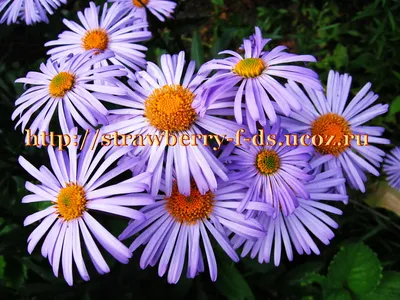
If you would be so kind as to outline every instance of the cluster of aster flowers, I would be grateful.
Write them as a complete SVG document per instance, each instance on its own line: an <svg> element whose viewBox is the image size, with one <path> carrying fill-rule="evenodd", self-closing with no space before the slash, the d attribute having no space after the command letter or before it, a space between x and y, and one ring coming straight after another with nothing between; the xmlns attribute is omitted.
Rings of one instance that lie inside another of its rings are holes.
<svg viewBox="0 0 400 300"><path fill-rule="evenodd" d="M15 23L25 22L26 25L31 25L42 22L48 23L49 21L47 15L48 14L52 15L60 6L67 3L67 0L0 0L0 13L3 13L0 19L0 24L5 23L8 25ZM161 21L165 21L165 18L170 18L176 6L175 2L167 0L110 0L110 2L115 2L119 3L123 10L138 19L145 21L147 20L147 11L156 16ZM75 31L72 27L71 29Z"/></svg>
<svg viewBox="0 0 400 300"><path fill-rule="evenodd" d="M186 276L190 278L207 271L213 281L217 279L217 261L212 244L217 243L234 262L247 255L263 263L273 262L279 266L284 253L290 262L296 254L320 254L318 243L329 244L338 225L332 216L342 214L339 205L348 201L347 186L364 192L368 174L379 175L379 168L386 154L375 145L391 143L381 137L385 129L363 124L387 111L388 105L374 104L378 97L371 91L369 82L350 100L351 76L330 71L325 91L317 74L305 65L316 60L313 56L289 53L283 45L267 50L268 41L256 26L255 34L243 40L238 52L227 50L219 53L227 57L214 59L197 68L194 61L187 62L184 53L161 55L159 65L146 60L145 47L140 43L151 38L145 15L145 6L161 20L171 15L176 3L159 0L137 1L123 0L100 8L93 3L78 15L81 24L64 20L71 31L64 31L56 41L48 41L50 60L40 66L40 72L29 72L26 77L16 80L30 86L16 101L16 108L12 118L22 130L29 129L32 134L53 129L50 120L56 115L62 133L76 139L62 151L50 145L47 149L51 169L44 166L37 168L21 156L19 164L37 180L38 184L26 183L26 189L32 193L22 199L23 203L47 202L50 206L27 217L23 225L38 224L28 239L28 252L32 252L42 239L41 254L47 257L55 275L61 270L68 285L73 285L75 268L83 280L90 280L83 254L87 253L97 272L103 274L111 271L100 251L99 245L121 263L127 263L133 252L141 251L140 264L142 268L158 265L158 275L167 277L168 283L178 283L186 264ZM127 218L129 224L117 238L94 218L100 212ZM288 144L287 137L293 134L307 134L327 139L333 136L333 142L316 145ZM217 151L203 143L202 136L210 134L231 138L238 136L238 131L243 134L236 143L224 143ZM396 148L385 167L392 185L399 186L399 152ZM190 144L176 143L172 146L164 132L171 132L179 139L185 135L194 137ZM262 142L244 143L260 130L267 136L274 136L273 143ZM346 136L354 134L367 135L372 145L363 146L355 141L346 142ZM139 135L159 137L157 145L135 145ZM114 137L114 143L105 146L101 137L107 134ZM125 146L116 146L121 134L130 137L129 143L124 139ZM129 248L124 242L130 238Z"/></svg>
<svg viewBox="0 0 400 300"><path fill-rule="evenodd" d="M49 22L47 14L53 15L55 9L64 4L66 4L67 0L4 0L0 0L0 13L4 13L0 18L0 24L5 22L8 26L13 23L20 23L21 21L26 23L26 25L32 25L39 22Z"/></svg>

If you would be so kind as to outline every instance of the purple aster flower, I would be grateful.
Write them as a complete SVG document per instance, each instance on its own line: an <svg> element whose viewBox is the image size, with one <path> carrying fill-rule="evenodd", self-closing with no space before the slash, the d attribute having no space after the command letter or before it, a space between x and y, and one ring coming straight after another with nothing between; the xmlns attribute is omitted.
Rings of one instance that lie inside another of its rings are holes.
<svg viewBox="0 0 400 300"><path fill-rule="evenodd" d="M24 21L27 25L32 25L39 22L44 22L48 23L47 13L52 14L54 13L54 9L56 9L61 5L66 3L66 0L13 0L0 0L0 13L4 10L4 14L0 19L0 23L6 22L8 26L12 23L19 23L20 20Z"/></svg>
<svg viewBox="0 0 400 300"><path fill-rule="evenodd" d="M347 202L348 195L338 194L333 189L339 184L345 182L344 178L336 178L335 173L341 168L338 168L320 173L312 180L303 184L310 197L308 200L301 197L297 198L299 204L291 215L287 216L281 211L274 217L269 216L261 212L256 219L263 225L267 235L255 241L247 239L235 234L232 240L235 250L243 245L241 256L243 257L249 254L252 259L258 256L258 263L270 263L272 253L275 266L280 264L282 252L285 251L289 261L293 261L293 246L299 255L305 253L309 255L313 252L318 255L320 252L314 240L315 238L321 241L323 244L328 245L334 234L331 228L338 229L338 225L327 213L341 215L342 211L332 206L322 202L322 200ZM318 166L318 161L310 164L313 167Z"/></svg>
<svg viewBox="0 0 400 300"><path fill-rule="evenodd" d="M364 183L367 179L365 172L379 177L378 169L383 159L385 152L376 147L368 144L390 144L389 140L381 137L384 131L384 127L369 126L363 124L388 111L388 104L378 104L371 106L379 97L370 90L371 84L367 83L356 95L352 100L348 102L352 78L347 74L342 75L333 71L329 72L326 97L323 91L317 91L305 87L306 93L293 81L288 81L287 88L289 92L300 99L303 107L302 113L293 112L289 118L282 117L282 126L290 132L294 132L300 135L321 136L316 140L321 141L320 146L315 146L316 156L325 161L323 167L328 170L332 168L341 167L349 185L353 188L365 192ZM340 193L345 193L345 183L338 187Z"/></svg>
<svg viewBox="0 0 400 300"><path fill-rule="evenodd" d="M159 276L163 276L168 271L168 283L175 283L179 282L187 254L187 278L193 278L200 272L204 272L204 264L202 252L203 246L212 281L217 280L217 265L213 248L209 237L213 238L233 261L237 262L239 258L229 242L228 235L233 232L245 238L254 239L262 237L265 233L258 222L235 211L246 191L247 185L240 183L220 183L216 192L207 191L201 194L193 180L190 195L186 196L180 193L175 182L171 196L158 195L154 204L147 206L141 210L146 217L146 221L142 222L132 221L119 238L124 239L139 233L129 248L133 252L141 245L145 245L140 261L141 268L156 265L159 261L158 272ZM272 214L273 210L268 204L251 202L247 208Z"/></svg>
<svg viewBox="0 0 400 300"><path fill-rule="evenodd" d="M395 147L386 157L384 161L383 168L384 171L387 175L387 182L388 180L390 186L398 190L400 190L400 147Z"/></svg>
<svg viewBox="0 0 400 300"><path fill-rule="evenodd" d="M41 248L42 255L48 258L54 273L57 277L61 262L64 278L69 285L73 285L73 262L83 280L89 280L89 276L82 254L82 240L97 271L101 274L109 272L109 268L93 238L118 261L126 264L131 256L129 249L125 246L101 225L92 215L92 211L98 211L142 221L146 218L143 213L128 206L141 206L154 203L154 198L144 192L150 173L145 173L122 182L111 185L104 185L109 181L129 169L129 165L120 165L109 170L110 166L128 150L124 147L120 147L113 155L104 160L103 157L111 147L103 147L97 152L91 149L91 143L97 144L93 139L93 135L89 135L83 151L78 155L76 146L72 143L68 147L68 151L58 151L48 146L48 152L52 171L43 165L38 169L21 156L18 161L22 167L41 183L37 185L27 182L25 186L27 190L33 193L26 196L22 199L22 203L43 202L50 202L48 207L27 217L24 222L24 227L40 220L42 220L28 238L28 250L30 254L40 240L46 235ZM76 136L77 131L75 127L71 132L71 136ZM131 166L138 161L131 160Z"/></svg>
<svg viewBox="0 0 400 300"><path fill-rule="evenodd" d="M244 57L233 51L227 50L219 53L231 55L223 59L214 59L204 64L200 69L199 74L208 74L214 70L218 71L206 82L206 87L218 87L221 93L232 90L235 86L239 86L234 100L235 116L236 120L239 124L243 124L242 109L242 99L245 98L245 108L249 113L248 123L254 123L258 121L264 126L268 118L272 124L276 122L277 118L275 110L271 100L274 100L284 114L288 116L292 110L297 111L301 110L301 105L297 98L286 90L283 85L276 80L275 77L295 80L305 85L318 90L322 89L317 73L307 68L288 64L294 62L316 62L315 58L310 55L299 55L283 52L287 48L283 46L276 47L270 51L262 51L269 40L262 37L260 29L256 26L256 32L251 39L244 39L243 43L244 51ZM256 126L248 124L250 128L255 128Z"/></svg>
<svg viewBox="0 0 400 300"><path fill-rule="evenodd" d="M132 152L133 156L140 155L143 163L147 163L145 170L153 173L151 188L152 195L156 195L159 190L162 171L165 163L166 181L166 194L171 196L172 188L172 174L175 169L179 192L186 195L190 195L190 174L195 177L197 185L202 193L216 189L217 185L216 176L227 181L226 169L222 163L217 159L210 148L204 145L203 134L209 132L218 134L222 137L233 136L240 127L234 122L214 115L230 111L225 109L231 101L222 99L213 105L206 106L199 96L203 91L201 87L204 78L195 74L195 62L191 60L186 69L185 56L183 51L176 55L161 55L161 68L149 61L146 71L136 72L137 82L130 79L129 83L135 92L129 91L129 97L115 99L128 108L113 110L109 112L115 115L111 124L102 128L102 134L111 133L130 134L133 140L138 136L151 138L158 141L151 146L148 140L136 145ZM166 130L177 138L176 143L168 146L168 142L173 143L172 138L167 138ZM190 141L178 142L184 134L190 137ZM215 95L211 92L207 95L211 99ZM226 97L230 97L228 92Z"/></svg>
<svg viewBox="0 0 400 300"><path fill-rule="evenodd" d="M78 16L82 25L75 22L64 19L63 22L71 31L65 31L59 35L59 39L45 43L45 46L57 46L47 52L52 58L57 60L71 54L75 54L82 53L88 50L97 49L102 51L109 50L114 52L115 56L106 61L99 62L103 67L109 63L117 65L122 65L137 70L145 66L146 63L144 51L148 51L146 47L137 43L151 39L151 32L142 29L147 28L148 23L144 21L134 21L133 15L127 15L128 11L118 4L114 4L108 9L108 3L105 3L101 12L99 7L90 1L90 7L85 9L84 12L78 12Z"/></svg>
<svg viewBox="0 0 400 300"><path fill-rule="evenodd" d="M275 215L281 212L285 216L291 215L299 204L298 197L309 199L309 194L305 188L304 181L310 180L315 176L307 174L304 168L309 167L308 163L312 156L314 148L305 146L292 146L287 144L286 131L281 129L279 119L271 128L268 124L262 130L260 134L262 138L256 142L260 145L248 144L244 146L234 148L230 155L221 155L222 160L232 162L226 166L230 170L237 171L230 175L230 180L237 180L249 182L250 187L242 201L239 211L245 208L247 204L253 201L267 203L273 207L275 211Z"/></svg>
<svg viewBox="0 0 400 300"><path fill-rule="evenodd" d="M261 30L257 27L255 27L255 33L249 36L249 39L251 43L252 53L254 56L259 55L264 55L265 53L264 49L266 44L272 40L269 38L263 38L261 32ZM245 50L244 44L242 44L239 48L240 51L244 52Z"/></svg>
<svg viewBox="0 0 400 300"><path fill-rule="evenodd" d="M132 14L147 20L147 15L146 8L161 21L165 21L165 17L170 18L173 13L175 8L177 4L173 1L163 0L108 0L111 2L115 2L120 4L126 10L130 11Z"/></svg>
<svg viewBox="0 0 400 300"><path fill-rule="evenodd" d="M50 121L57 108L60 125L63 133L68 133L74 126L74 120L84 129L91 128L100 124L108 124L105 117L108 113L106 107L90 92L95 91L103 93L102 100L110 100L109 95L126 95L125 89L116 86L114 76L121 76L126 75L126 71L120 66L108 66L92 69L93 65L107 58L111 58L115 55L110 51L94 55L95 49L76 56L64 58L58 62L48 60L46 64L42 63L40 67L41 72L29 72L25 78L16 79L16 82L32 85L16 101L16 108L12 116L13 121L20 115L16 127L20 125L23 133L30 119L34 119L29 128L32 134L43 131L48 132ZM107 87L92 82L96 79L107 83ZM37 116L33 117L38 112Z"/></svg>

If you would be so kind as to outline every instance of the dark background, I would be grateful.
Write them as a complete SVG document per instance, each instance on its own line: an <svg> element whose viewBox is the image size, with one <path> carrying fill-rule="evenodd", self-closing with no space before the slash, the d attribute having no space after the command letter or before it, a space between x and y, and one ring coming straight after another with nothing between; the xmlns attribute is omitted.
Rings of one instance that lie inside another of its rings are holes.
<svg viewBox="0 0 400 300"><path fill-rule="evenodd" d="M314 281L316 274L326 275L330 262L341 246L361 241L376 253L384 271L399 271L400 263L400 194L386 186L384 176L369 178L367 194L351 191L349 205L338 205L344 212L344 216L334 217L340 225L330 246L320 245L321 256L296 255L293 262L288 262L285 256L279 267L268 264L259 265L256 261L247 258L235 265L216 246L219 274L217 282L211 283L207 272L192 280L182 277L178 285L168 285L165 278L158 278L156 267L141 271L138 264L140 251L136 252L128 265L121 265L108 258L112 273L103 276L97 275L93 267L88 263L91 279L88 283L82 282L77 273L74 287L69 287L62 278L56 279L47 260L40 256L40 244L30 256L26 249L26 240L34 226L23 227L22 223L26 216L40 209L39 205L19 203L26 193L24 182L32 179L18 164L17 159L20 154L37 166L48 163L46 150L24 146L24 137L20 129L14 131L15 122L10 121L15 101L24 89L21 84L14 84L15 79L24 76L29 70L38 70L39 64L47 59L44 42L55 39L66 28L61 21L63 17L76 20L76 12L88 6L88 0L71 0L51 17L49 24L0 26L0 299L155 299L160 298L191 299L319 299L326 296L322 286ZM218 0L208 1L186 0L178 3L174 19L163 23L150 17L150 27L154 38L145 44L149 47L148 59L155 61L161 53L185 50L187 55L201 63L216 56L217 52L226 49L237 49L242 39L252 33L256 24L263 30L264 36L273 38L271 45L285 44L292 52L315 55L319 62L311 65L320 75L324 83L330 68L353 75L353 94L367 82L371 81L374 92L380 95L379 101L391 104L389 113L374 120L371 124L386 127L385 137L391 139L393 145L385 146L383 150L388 151L399 142L400 94L400 1L377 1L350 0L346 1ZM111 217L95 216L115 234L120 233L128 221ZM357 299L349 291L349 297L341 295L331 299ZM394 290L400 289L400 279L393 282ZM393 298L385 295L384 299L400 299L400 295L393 293Z"/></svg>

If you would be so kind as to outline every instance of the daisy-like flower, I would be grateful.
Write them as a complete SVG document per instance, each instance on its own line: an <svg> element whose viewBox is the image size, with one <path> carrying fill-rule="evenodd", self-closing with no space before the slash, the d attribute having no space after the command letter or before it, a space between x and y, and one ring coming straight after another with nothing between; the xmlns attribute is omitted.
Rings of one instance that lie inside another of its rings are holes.
<svg viewBox="0 0 400 300"><path fill-rule="evenodd" d="M256 219L263 225L267 235L255 241L246 239L236 234L232 239L235 250L243 245L241 256L244 257L250 253L251 258L258 256L258 263L268 263L272 260L271 253L273 254L273 261L277 267L280 263L282 254L284 250L289 261L293 261L293 246L299 255L305 253L309 255L313 252L319 256L320 252L314 240L316 238L327 246L335 235L331 228L336 229L339 225L326 213L341 215L342 211L335 207L322 202L322 200L347 202L348 195L339 194L334 192L336 186L344 182L345 178L336 178L335 173L341 168L338 168L320 173L312 180L304 184L306 190L311 197L307 200L301 197L298 198L298 206L291 215L287 216L284 213L280 212L274 217L269 216L261 211ZM315 161L310 163L311 167L317 166L318 162Z"/></svg>
<svg viewBox="0 0 400 300"><path fill-rule="evenodd" d="M209 190L215 190L217 186L216 175L224 180L228 179L224 165L215 157L210 147L204 145L204 135L209 132L221 135L221 141L224 136L235 136L236 131L240 128L235 122L214 116L221 111L216 108L223 108L231 100L221 100L213 106L207 106L200 99L199 95L203 92L201 86L204 78L195 74L195 62L191 61L185 70L185 56L183 51L177 55L161 55L161 68L149 61L146 71L136 72L137 82L132 80L128 82L133 89L127 99L117 98L118 103L129 108L113 110L109 112L117 116L110 124L102 128L102 134L111 133L130 134L133 140L138 135L146 138L142 146L135 147L132 152L135 156L139 154L146 165L146 170L153 173L151 188L152 195L156 195L159 190L162 171L165 166L166 178L166 194L171 196L172 188L172 174L175 169L179 192L186 195L190 195L190 175L192 174L200 191L204 193ZM171 137L167 139L167 132L176 138L175 145ZM160 142L150 144L148 137ZM190 139L182 141L183 134ZM209 98L213 97L213 93L208 93Z"/></svg>
<svg viewBox="0 0 400 300"><path fill-rule="evenodd" d="M109 123L105 117L108 113L106 107L90 92L95 91L102 93L102 99L107 101L109 95L126 95L125 89L115 86L115 76L123 76L127 74L125 70L121 70L122 66L107 66L100 68L92 68L93 65L107 58L111 58L115 55L110 51L94 55L95 49L82 54L62 59L59 63L48 60L46 64L42 63L40 67L41 72L29 72L25 78L16 79L16 82L32 85L16 101L16 108L12 116L13 121L20 115L16 127L20 125L23 133L30 119L34 119L29 127L32 134L43 131L48 132L50 121L57 108L60 125L63 133L68 133L74 126L74 120L84 129L88 129L98 125ZM96 79L108 83L107 87L93 83Z"/></svg>
<svg viewBox="0 0 400 300"><path fill-rule="evenodd" d="M140 261L141 268L156 265L159 261L158 272L159 276L163 276L168 271L167 279L169 283L177 283L181 275L187 254L187 278L193 278L200 272L204 272L204 264L201 244L203 245L211 279L215 281L217 277L217 265L213 248L209 237L214 237L215 240L232 260L237 262L239 258L229 242L228 232L234 232L245 238L253 239L263 237L265 233L258 222L235 211L245 193L247 186L241 183L219 183L218 188L215 192L208 191L203 195L197 188L193 180L190 195L186 196L180 193L175 181L171 196L158 195L154 204L147 206L141 210L146 215L146 221L142 222L132 221L119 238L124 239L139 233L129 248L133 252L141 245L145 245ZM264 203L257 203L251 202L247 208L272 214L272 207Z"/></svg>
<svg viewBox="0 0 400 300"><path fill-rule="evenodd" d="M387 175L387 182L388 180L390 186L398 190L400 190L400 147L395 147L386 157L384 161L383 168L384 171Z"/></svg>
<svg viewBox="0 0 400 300"><path fill-rule="evenodd" d="M237 180L249 182L250 186L238 210L244 209L251 201L267 203L273 207L275 211L275 215L281 213L285 216L291 215L299 204L298 198L308 199L310 197L304 185L304 181L311 180L314 176L307 173L304 168L309 167L308 163L312 156L314 148L305 146L292 146L287 144L286 131L280 128L279 119L271 128L268 123L260 132L261 138L257 142L259 146L253 144L247 145L249 147L236 147L229 156L224 155L223 161L232 162L226 167L237 172L230 174L230 180Z"/></svg>
<svg viewBox="0 0 400 300"><path fill-rule="evenodd" d="M92 211L98 211L143 221L145 217L143 213L128 206L141 206L154 203L154 198L144 192L151 174L145 173L122 182L111 185L104 185L109 181L128 169L129 165L120 165L106 172L115 161L128 150L121 146L113 155L102 161L103 157L111 147L102 147L98 152L92 151L93 136L89 135L83 151L78 155L76 146L72 143L68 147L68 151L58 151L48 146L48 152L52 171L42 165L38 170L23 157L19 157L19 162L23 168L42 184L37 185L27 182L25 186L27 190L33 193L22 198L22 203L43 202L50 202L48 207L27 217L24 222L24 227L41 220L41 222L28 238L28 250L30 254L45 234L46 236L41 248L42 255L48 258L54 273L57 277L61 262L64 278L69 285L73 285L73 262L83 280L89 280L89 275L82 256L82 240L97 271L101 274L109 272L109 268L93 238L120 263L127 263L131 255L129 249L125 246L101 225L92 215ZM71 136L77 133L76 128L71 132ZM132 160L131 165L138 161Z"/></svg>
<svg viewBox="0 0 400 300"><path fill-rule="evenodd" d="M161 21L165 21L165 17L170 19L172 15L177 4L173 1L163 0L108 0L111 2L115 2L120 3L123 9L130 11L132 14L147 20L147 15L146 8Z"/></svg>
<svg viewBox="0 0 400 300"><path fill-rule="evenodd" d="M301 105L297 98L286 90L282 84L275 79L277 77L294 80L314 89L322 90L317 73L305 67L288 64L294 62L316 62L315 58L310 55L299 55L283 52L287 48L283 46L274 47L271 51L263 51L264 47L271 40L262 38L260 29L256 27L256 33L249 39L244 39L243 43L244 53L244 57L233 51L228 50L220 52L219 54L226 54L231 56L223 59L214 59L204 64L200 69L199 74L208 74L214 70L218 71L206 83L206 87L219 87L220 92L224 93L231 90L236 86L240 86L238 87L234 101L235 115L236 120L239 124L243 124L242 109L242 101L244 95L245 103L245 111L248 111L250 118L247 119L250 128L255 130L256 126L249 124L258 121L264 126L267 120L266 115L271 123L276 123L277 117L272 100L274 100L285 115L289 115L292 110L297 111L301 110Z"/></svg>
<svg viewBox="0 0 400 300"><path fill-rule="evenodd" d="M92 2L90 2L90 7L85 9L84 12L78 12L78 16L82 25L75 22L64 19L63 22L72 31L65 31L59 35L59 39L45 43L45 46L57 46L47 52L53 59L58 60L70 54L76 54L95 49L103 51L110 50L114 52L115 56L106 61L99 62L103 67L109 63L117 65L122 65L137 70L144 67L146 63L144 51L148 51L146 47L138 43L151 39L151 32L142 29L148 28L148 23L144 21L135 21L134 16L128 15L128 11L120 5L116 3L109 8L107 3L105 3L102 10Z"/></svg>
<svg viewBox="0 0 400 300"><path fill-rule="evenodd" d="M39 22L44 22L48 23L47 13L52 14L54 13L54 9L56 9L61 5L66 3L66 0L43 0L45 1L37 0L0 0L0 14L4 9L4 14L0 19L0 23L6 22L8 26L12 23L19 23L20 20L24 21L27 25L32 25Z"/></svg>
<svg viewBox="0 0 400 300"><path fill-rule="evenodd" d="M341 167L349 185L353 188L365 192L364 183L367 179L366 172L379 176L378 168L383 160L385 152L376 147L368 144L390 144L389 140L381 137L384 131L383 127L362 125L378 116L388 111L388 104L378 104L371 106L379 97L370 90L371 84L367 83L349 103L348 99L352 78L347 74L342 75L333 71L329 72L326 95L321 91L312 90L305 86L306 94L294 81L289 81L287 85L288 91L301 100L303 108L302 113L291 113L290 118L282 117L282 126L290 132L295 132L301 135L320 136L315 144L320 145L314 147L317 155L321 160L325 160L324 168L328 170L332 168ZM340 193L345 193L345 185L343 184L338 187Z"/></svg>

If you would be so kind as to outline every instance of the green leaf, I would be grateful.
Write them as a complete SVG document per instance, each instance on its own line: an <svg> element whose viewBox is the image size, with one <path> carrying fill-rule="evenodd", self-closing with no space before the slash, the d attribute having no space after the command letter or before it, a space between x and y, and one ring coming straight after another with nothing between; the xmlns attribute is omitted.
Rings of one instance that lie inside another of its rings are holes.
<svg viewBox="0 0 400 300"><path fill-rule="evenodd" d="M400 272L392 272L388 271L383 273L383 276L380 285L372 292L365 296L361 297L361 300L395 300L400 299Z"/></svg>
<svg viewBox="0 0 400 300"><path fill-rule="evenodd" d="M349 292L344 289L334 289L332 290L328 290L325 295L324 300L352 300L352 298Z"/></svg>
<svg viewBox="0 0 400 300"><path fill-rule="evenodd" d="M57 282L57 278L53 276L52 272L47 268L43 268L39 265L35 264L30 258L26 257L25 257L20 260L29 270L30 270L34 272L45 280L51 282Z"/></svg>
<svg viewBox="0 0 400 300"><path fill-rule="evenodd" d="M326 277L317 273L313 272L309 273L306 273L303 280L300 282L300 286L304 286L309 285L316 283L322 285L320 286L325 286L327 279Z"/></svg>
<svg viewBox="0 0 400 300"><path fill-rule="evenodd" d="M204 60L204 54L202 41L200 35L197 31L195 31L192 39L191 52L191 59L196 61L196 64L198 68L203 62Z"/></svg>
<svg viewBox="0 0 400 300"><path fill-rule="evenodd" d="M4 273L6 284L6 286L15 288L19 288L24 285L25 280L27 277L27 267L19 262L18 260L12 259L8 259L7 262Z"/></svg>
<svg viewBox="0 0 400 300"><path fill-rule="evenodd" d="M219 270L218 280L215 282L217 288L227 299L238 300L242 299L253 300L254 296L244 277L242 275L236 268L233 264L229 265L225 263Z"/></svg>
<svg viewBox="0 0 400 300"><path fill-rule="evenodd" d="M361 35L358 31L354 30L348 30L346 33L350 35L355 36L357 37Z"/></svg>
<svg viewBox="0 0 400 300"><path fill-rule="evenodd" d="M167 54L169 52L164 49L160 48L156 48L155 50L155 54L157 58L157 64L160 65L161 65L161 63L160 59L163 54Z"/></svg>
<svg viewBox="0 0 400 300"><path fill-rule="evenodd" d="M217 56L220 51L227 48L231 41L235 32L235 29L229 28L225 29L224 28L222 35L218 36L214 36L215 40L215 41L212 46L211 51L211 55L213 56Z"/></svg>
<svg viewBox="0 0 400 300"><path fill-rule="evenodd" d="M382 267L375 253L368 247L361 243L356 244L349 244L344 247L336 254L329 267L327 278L328 278L327 284L331 288L340 288L344 287L359 295L364 295L374 290L379 283L382 273Z"/></svg>
<svg viewBox="0 0 400 300"><path fill-rule="evenodd" d="M395 71L392 71L393 73L396 77L396 78L400 80L400 73Z"/></svg>
<svg viewBox="0 0 400 300"><path fill-rule="evenodd" d="M3 255L0 255L0 280L4 279L4 271L6 264L6 262Z"/></svg>
<svg viewBox="0 0 400 300"><path fill-rule="evenodd" d="M212 3L217 6L223 6L224 4L224 0L211 0Z"/></svg>
<svg viewBox="0 0 400 300"><path fill-rule="evenodd" d="M389 109L389 111L386 117L386 120L389 122L395 121L395 117L396 113L400 112L400 96L397 96L391 103Z"/></svg>
<svg viewBox="0 0 400 300"><path fill-rule="evenodd" d="M344 45L340 44L338 44L335 48L333 54L333 61L337 70L344 66L347 66L348 62L348 56L347 49Z"/></svg>
<svg viewBox="0 0 400 300"><path fill-rule="evenodd" d="M270 272L276 272L276 267L272 264L259 263L256 259L251 259L250 257L246 257L241 260L241 262L244 266L246 271L245 274L251 275L256 273L261 274L266 274Z"/></svg>
<svg viewBox="0 0 400 300"><path fill-rule="evenodd" d="M388 11L388 18L392 28L392 31L395 32L396 30L396 23L394 19L393 15L391 11Z"/></svg>
<svg viewBox="0 0 400 300"><path fill-rule="evenodd" d="M323 262L317 261L310 261L312 262L307 262L296 267L287 272L284 277L285 285L293 285L291 286L311 284L310 281L315 282L314 279L318 276L314 276L316 273L321 271L324 266Z"/></svg>
<svg viewBox="0 0 400 300"><path fill-rule="evenodd" d="M347 48L343 45L342 44L338 44L333 51L331 55L325 56L321 61L317 62L317 66L323 69L326 69L326 67L331 68L339 69L348 65L349 58L348 56L348 52Z"/></svg>

